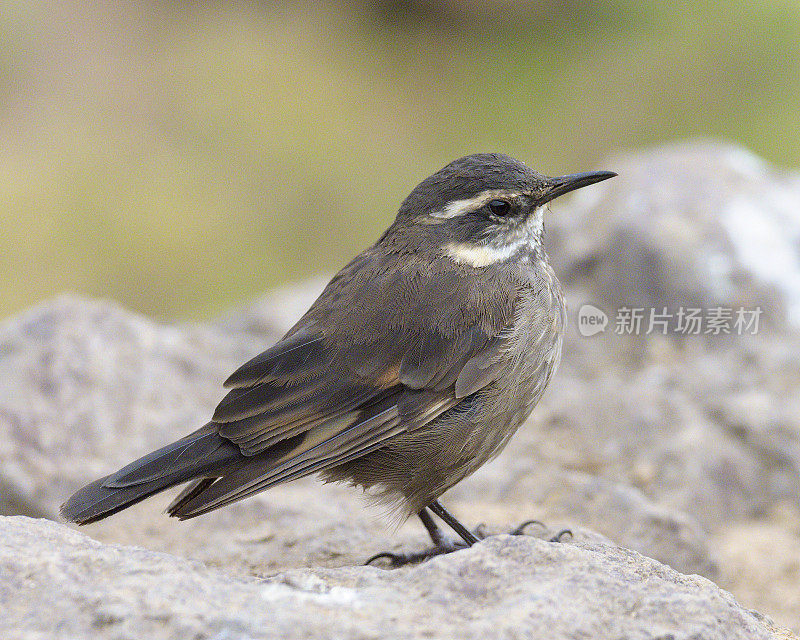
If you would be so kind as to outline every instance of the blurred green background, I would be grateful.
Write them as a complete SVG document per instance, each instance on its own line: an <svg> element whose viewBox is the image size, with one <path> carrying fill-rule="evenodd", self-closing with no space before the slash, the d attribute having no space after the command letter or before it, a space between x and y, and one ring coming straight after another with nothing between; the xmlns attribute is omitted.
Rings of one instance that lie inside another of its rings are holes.
<svg viewBox="0 0 800 640"><path fill-rule="evenodd" d="M0 208L2 212L0 313L5 316L63 289L118 299L131 308L163 318L204 318L271 287L336 268L377 237L390 222L402 197L421 179L456 156L495 149L519 157L546 174L592 169L609 153L692 136L715 137L743 144L773 162L796 167L800 151L800 4L794 1L675 2L511 0L431 0L402 2L290 3L116 3L4 1L0 3Z"/></svg>

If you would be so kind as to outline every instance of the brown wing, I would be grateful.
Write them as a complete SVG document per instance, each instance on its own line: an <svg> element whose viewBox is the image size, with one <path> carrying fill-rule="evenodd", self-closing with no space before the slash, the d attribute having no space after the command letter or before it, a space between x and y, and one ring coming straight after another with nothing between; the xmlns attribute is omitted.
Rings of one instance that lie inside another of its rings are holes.
<svg viewBox="0 0 800 640"><path fill-rule="evenodd" d="M246 458L198 492L194 486L177 499L181 517L192 517L286 481L323 470L373 451L401 432L423 428L431 420L495 379L505 347L505 329L512 323L515 298L508 286L490 285L488 298L481 295L473 276L456 265L441 265L437 272L406 257L387 260L366 252L338 274L314 305L285 338L235 371L224 384L231 389L212 416L220 435L237 445Z"/></svg>

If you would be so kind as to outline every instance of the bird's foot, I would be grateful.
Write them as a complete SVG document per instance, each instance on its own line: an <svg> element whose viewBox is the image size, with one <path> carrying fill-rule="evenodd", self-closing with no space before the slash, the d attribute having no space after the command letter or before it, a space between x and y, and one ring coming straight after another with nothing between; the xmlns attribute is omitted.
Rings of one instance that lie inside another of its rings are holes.
<svg viewBox="0 0 800 640"><path fill-rule="evenodd" d="M419 552L409 553L404 553L382 552L373 556L364 563L365 566L370 565L375 561L380 560L385 560L389 568L396 568L412 564L416 564L437 556L447 554L458 550L468 548L467 544L461 541L453 542L448 540L447 542Z"/></svg>
<svg viewBox="0 0 800 640"><path fill-rule="evenodd" d="M510 535L527 535L526 530L533 525L538 525L547 531L547 528L545 524L538 520L528 520L523 522L516 528L509 532ZM573 532L569 529L561 529L547 540L550 542L562 542L564 537L567 536L573 537Z"/></svg>
<svg viewBox="0 0 800 640"><path fill-rule="evenodd" d="M368 559L363 565L367 566L378 560L386 560L385 564L390 568L396 568L412 564L420 563L437 556L468 548L469 545L462 541L446 541L441 544L419 552L405 553L381 552ZM536 524L546 530L547 528L543 523L537 520L527 520L514 529L507 533L511 536L528 535L528 528ZM548 541L558 543L563 542L564 537L573 535L571 529L562 529L549 538ZM479 540L483 540L495 534L488 532L485 524L479 524L473 532Z"/></svg>
<svg viewBox="0 0 800 640"><path fill-rule="evenodd" d="M535 525L547 531L547 526L539 520L528 520L521 523L520 525L508 532L508 534L513 536L528 535L528 529ZM571 529L561 529L547 540L550 542L562 542L564 537L573 535ZM485 524L479 524L474 531L474 534L481 540L493 535L487 531Z"/></svg>

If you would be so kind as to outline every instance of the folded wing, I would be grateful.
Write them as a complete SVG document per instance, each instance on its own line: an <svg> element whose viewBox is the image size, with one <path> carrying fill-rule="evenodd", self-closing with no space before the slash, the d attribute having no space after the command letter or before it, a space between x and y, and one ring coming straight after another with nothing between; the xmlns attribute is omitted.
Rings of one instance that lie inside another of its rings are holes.
<svg viewBox="0 0 800 640"><path fill-rule="evenodd" d="M186 489L170 507L169 513L180 518L190 518L231 503L278 484L333 467L373 451L400 433L419 429L495 379L504 360L508 328L513 319L514 301L502 296L485 303L478 323L469 308L471 291L457 288L462 281L467 286L471 280L454 278L443 292L423 290L426 279L415 273L371 273L363 261L345 282L340 274L335 299L330 286L296 327L279 343L241 366L224 384L231 390L216 409L213 420L221 437L237 446L243 457L220 471L216 478L205 478ZM347 286L355 291L349 298L360 306L344 310L338 301ZM421 300L439 297L437 304L421 304ZM360 317L360 325L352 325L353 316Z"/></svg>

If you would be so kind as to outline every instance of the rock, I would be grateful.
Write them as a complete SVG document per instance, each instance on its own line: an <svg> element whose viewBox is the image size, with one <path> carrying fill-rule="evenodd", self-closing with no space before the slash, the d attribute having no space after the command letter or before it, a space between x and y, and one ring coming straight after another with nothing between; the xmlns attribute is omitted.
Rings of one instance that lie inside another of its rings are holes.
<svg viewBox="0 0 800 640"><path fill-rule="evenodd" d="M579 376L580 365L564 368L555 378L539 410L530 418L535 427L522 431L511 445L513 458L538 458L561 468L567 467L637 487L657 503L691 515L709 532L725 526L731 519L759 517L773 506L788 500L800 505L800 402L795 394L785 392L800 376L800 369L791 354L800 347L797 337L764 337L723 348L718 345L688 351L672 345L648 357L639 367L609 366L599 375L592 375L590 362ZM538 484L539 465L530 465L531 483Z"/></svg>
<svg viewBox="0 0 800 640"><path fill-rule="evenodd" d="M300 638L486 638L645 638L751 640L790 638L790 633L777 629L769 619L742 608L731 595L700 576L686 576L634 552L616 546L598 536L580 534L573 543L553 543L526 536L496 536L468 549L434 559L420 566L393 571L370 567L294 570L265 578L232 576L183 559L138 548L103 544L55 523L21 517L0 517L0 601L4 614L0 622L2 637L97 638Z"/></svg>
<svg viewBox="0 0 800 640"><path fill-rule="evenodd" d="M666 376L663 363L632 373L607 371L605 378L585 380L569 368L558 376L546 399L503 456L454 489L448 497L449 505L468 523L486 522L492 532L506 531L529 517L544 520L551 530L585 525L682 571L719 577L720 559L707 532L722 531L731 518L755 517L792 494L792 464L791 399L779 397L780 384L795 366L776 349L755 350L749 356L738 354L751 366L727 365L731 371L746 371L769 400L733 402L737 381L708 373L721 360L720 352L704 352L686 372L678 365ZM197 327L180 329L153 323L105 303L63 298L32 310L3 327L3 343L8 356L0 362L6 392L2 397L2 468L7 478L26 490L30 504L51 514L74 488L178 436L204 421L221 392L218 384L238 361L264 344L254 335L236 340L230 334ZM142 545L197 560L239 576L310 566L351 566L382 550L416 549L427 543L416 521L395 532L352 490L303 479L199 519L181 523L162 515L170 495L160 496L84 529L98 540ZM709 445L675 448L673 443L705 437ZM719 385L714 394L703 394L703 380ZM723 403L716 414L700 402ZM767 415L753 408L767 405ZM684 386L675 383L691 373Z"/></svg>
<svg viewBox="0 0 800 640"><path fill-rule="evenodd" d="M609 159L605 164L619 173L619 178L576 193L568 213L551 216L549 229L551 258L563 284L586 287L590 301L608 311L626 307L662 308L691 307L763 307L763 321L781 327L787 320L797 326L800 322L800 204L800 174L778 171L739 147L717 143L692 143L663 146L646 152Z"/></svg>
<svg viewBox="0 0 800 640"><path fill-rule="evenodd" d="M716 536L720 557L724 559L722 581L736 590L737 598L747 602L747 606L769 610L771 615L786 621L796 620L800 605L800 512L796 504L786 503L775 507L768 513L756 520L733 522Z"/></svg>
<svg viewBox="0 0 800 640"><path fill-rule="evenodd" d="M502 455L445 495L446 504L468 524L483 522L491 532L508 531L527 518L544 521L548 527L533 526L530 532L545 538L561 528L589 529L682 572L714 578L749 606L757 606L800 631L800 604L793 597L800 543L800 370L800 338L789 322L780 330L716 340L677 340L667 335L632 341L609 333L583 338L572 325L565 341L564 361L542 402ZM0 325L0 513L57 517L57 507L75 488L203 425L224 392L220 384L234 367L277 340L312 302L326 282L323 277L267 296L209 325L165 325L134 315L114 304L66 296L42 304ZM428 543L422 527L414 520L396 530L380 509L369 508L358 491L308 479L282 486L196 520L178 522L162 515L172 491L81 530L102 543L130 544L204 563L212 584L248 585L254 574L308 572L337 586L353 586L341 578L379 550L417 550ZM725 198L716 189L771 188L736 165L736 154L728 147L678 148L628 158L626 175L643 177L652 169L674 177L660 181L666 198L688 174L676 159L717 167L730 165L729 182L716 183L709 197ZM617 259L591 223L561 249L568 259L558 267L570 301L591 300L590 287L606 292L602 304L622 304L626 282L597 267L595 285L573 269L588 246L604 247L594 266ZM653 234L647 242L662 242L665 257L701 251L711 236L689 237L691 250L670 245L670 235ZM750 274L731 290L760 303L773 291ZM668 268L657 277L668 278L670 297L688 292L684 277ZM536 564L544 588L562 589L558 580ZM712 224L705 203L696 204L702 224ZM780 544L754 544L749 538L768 534ZM602 218L603 195L586 219ZM128 547L112 547L121 563L127 562ZM777 176L775 189L782 190L788 178ZM790 299L774 288L781 306ZM483 603L484 593L475 587L474 599ZM665 217L676 213L664 204ZM412 588L398 581L391 588ZM588 202L573 200L576 210Z"/></svg>
<svg viewBox="0 0 800 640"><path fill-rule="evenodd" d="M161 325L126 311L116 304L64 296L33 308L0 326L1 377L0 382L0 456L3 479L27 502L54 516L63 496L73 489L76 478L88 479L128 460L133 451L144 452L164 443L165 434L187 432L203 423L221 396L220 385L226 372L244 355L237 342L199 327L189 330Z"/></svg>

